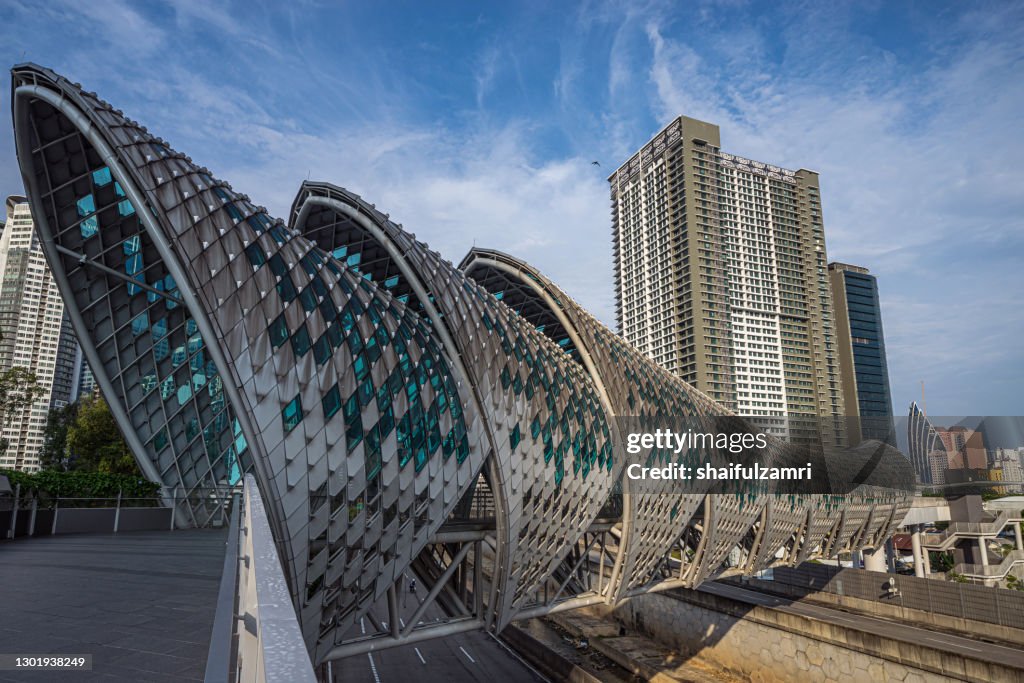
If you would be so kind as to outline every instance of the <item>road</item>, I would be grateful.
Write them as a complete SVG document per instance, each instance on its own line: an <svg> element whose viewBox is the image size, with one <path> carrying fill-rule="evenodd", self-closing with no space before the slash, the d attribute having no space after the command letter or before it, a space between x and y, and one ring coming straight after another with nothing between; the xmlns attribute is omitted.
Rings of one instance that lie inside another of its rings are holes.
<svg viewBox="0 0 1024 683"><path fill-rule="evenodd" d="M698 587L698 591L712 594L750 604L762 606L867 632L895 640L956 653L965 657L999 662L1008 666L1024 669L1024 651L1017 647L998 645L973 639L917 627L906 623L862 615L804 602L795 602L788 599L728 584L716 582L708 582Z"/></svg>
<svg viewBox="0 0 1024 683"><path fill-rule="evenodd" d="M545 683L545 679L527 665L504 645L482 631L472 631L447 637L350 657L334 663L332 667L334 681L338 683L407 683L411 680L430 682L434 681L479 682ZM400 596L402 627L413 614L424 593L421 587L417 596L407 591ZM375 631L370 619L364 618L347 636L352 637ZM377 604L372 610L375 619L384 626L388 620L386 604ZM441 617L442 613L438 607L432 605L423 616L427 622Z"/></svg>

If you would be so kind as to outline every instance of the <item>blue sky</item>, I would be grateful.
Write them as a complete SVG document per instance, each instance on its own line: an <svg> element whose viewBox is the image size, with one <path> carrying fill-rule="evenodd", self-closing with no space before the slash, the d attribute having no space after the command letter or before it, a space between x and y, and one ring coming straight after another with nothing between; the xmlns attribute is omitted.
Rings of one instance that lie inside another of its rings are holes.
<svg viewBox="0 0 1024 683"><path fill-rule="evenodd" d="M84 84L280 216L284 216L299 182L307 177L335 181L363 194L455 262L475 243L515 253L534 263L607 323L614 323L607 174L676 114L685 114L720 124L724 150L763 161L820 172L829 258L868 266L879 278L895 408L901 415L926 380L930 413L1024 415L1024 283L1024 185L1019 168L1024 157L1024 3L582 3L212 3L190 0L156 3L0 0L0 62L40 62ZM0 192L21 192L9 125L0 127Z"/></svg>

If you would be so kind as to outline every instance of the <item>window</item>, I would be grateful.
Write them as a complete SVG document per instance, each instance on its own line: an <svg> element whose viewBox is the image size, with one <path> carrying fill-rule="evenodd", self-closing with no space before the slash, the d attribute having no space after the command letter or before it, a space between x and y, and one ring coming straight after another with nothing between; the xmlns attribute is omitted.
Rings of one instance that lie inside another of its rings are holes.
<svg viewBox="0 0 1024 683"><path fill-rule="evenodd" d="M323 334L314 345L314 355L317 365L323 365L331 358L332 352L331 345L327 335Z"/></svg>
<svg viewBox="0 0 1024 683"><path fill-rule="evenodd" d="M269 260L270 269L275 276L283 277L287 274L288 269L283 259L279 253L274 253Z"/></svg>
<svg viewBox="0 0 1024 683"><path fill-rule="evenodd" d="M285 274L277 285L278 294L285 303L289 303L296 298L296 291L290 276Z"/></svg>
<svg viewBox="0 0 1024 683"><path fill-rule="evenodd" d="M310 350L311 342L307 327L303 324L291 338L292 347L296 357L301 358Z"/></svg>
<svg viewBox="0 0 1024 683"><path fill-rule="evenodd" d="M322 400L322 405L324 412L325 420L329 420L338 412L341 407L340 391L337 383L329 390Z"/></svg>
<svg viewBox="0 0 1024 683"><path fill-rule="evenodd" d="M279 348L288 340L289 334L284 314L282 314L271 323L269 327L269 333L272 344L275 349Z"/></svg>
<svg viewBox="0 0 1024 683"><path fill-rule="evenodd" d="M294 399L286 405L282 411L283 425L286 433L292 431L301 421L303 416L302 411L300 396L296 395Z"/></svg>
<svg viewBox="0 0 1024 683"><path fill-rule="evenodd" d="M233 203L227 202L224 206L228 213L235 222L239 222L243 219L243 215Z"/></svg>
<svg viewBox="0 0 1024 683"><path fill-rule="evenodd" d="M310 313L317 308L317 298L313 291L313 287L307 287L299 294L300 301L304 310L308 313Z"/></svg>
<svg viewBox="0 0 1024 683"><path fill-rule="evenodd" d="M147 330L149 326L148 314L144 311L132 321L132 328L133 336L139 336Z"/></svg>
<svg viewBox="0 0 1024 683"><path fill-rule="evenodd" d="M254 268L258 268L266 263L266 257L261 246L257 243L253 243L248 246L245 251L250 261Z"/></svg>
<svg viewBox="0 0 1024 683"><path fill-rule="evenodd" d="M92 174L94 184L98 187L104 187L112 181L111 173L109 167L103 167L95 171Z"/></svg>

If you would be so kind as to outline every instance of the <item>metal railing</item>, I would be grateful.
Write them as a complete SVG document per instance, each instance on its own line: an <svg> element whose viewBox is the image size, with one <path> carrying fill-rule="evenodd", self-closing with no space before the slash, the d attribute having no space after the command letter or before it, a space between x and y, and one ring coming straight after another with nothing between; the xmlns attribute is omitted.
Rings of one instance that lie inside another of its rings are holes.
<svg viewBox="0 0 1024 683"><path fill-rule="evenodd" d="M93 533L169 529L188 527L223 527L227 522L228 504L237 487L197 489L187 493L145 496L125 496L120 492L115 496L73 496L25 495L16 487L9 510L0 511L0 539L69 533ZM197 500L205 502L208 509L202 521L191 518L190 523L182 524L180 509L188 504L194 508Z"/></svg>
<svg viewBox="0 0 1024 683"><path fill-rule="evenodd" d="M1006 554L999 563L991 564L977 564L959 563L954 566L953 571L968 578L977 579L1000 579L1005 578L1012 568L1017 564L1024 564L1024 551L1014 550Z"/></svg>
<svg viewBox="0 0 1024 683"><path fill-rule="evenodd" d="M245 475L242 503L235 508L238 513L229 530L229 546L226 555L205 678L206 683L317 683L314 669L303 637L262 499L252 475Z"/></svg>
<svg viewBox="0 0 1024 683"><path fill-rule="evenodd" d="M1010 520L1010 512L1003 510L994 519L986 522L950 522L946 529L937 534L922 534L922 544L932 550L938 549L944 550L953 542L959 538L973 538L998 535Z"/></svg>
<svg viewBox="0 0 1024 683"><path fill-rule="evenodd" d="M235 495L232 501L221 581L218 593L217 604L205 672L204 680L208 683L236 683L236 672L233 664L237 659L237 639L233 637L238 606L239 546L240 521L242 514L239 496Z"/></svg>

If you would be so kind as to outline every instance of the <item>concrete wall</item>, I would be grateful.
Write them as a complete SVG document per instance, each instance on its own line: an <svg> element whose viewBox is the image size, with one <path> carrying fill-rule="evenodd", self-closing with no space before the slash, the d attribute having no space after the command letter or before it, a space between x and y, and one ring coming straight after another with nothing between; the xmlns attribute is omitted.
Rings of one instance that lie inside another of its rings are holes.
<svg viewBox="0 0 1024 683"><path fill-rule="evenodd" d="M887 618L906 623L956 633L968 637L993 639L1024 646L1024 629L950 615L937 612L912 608L880 601L822 591L810 593L803 589L775 581L766 581L750 578L746 583L757 590L825 606L836 607L877 617ZM897 580L904 581L914 577L898 576ZM1012 605L1001 609L1013 609ZM949 584L957 587L963 584ZM997 601L997 607L1004 603Z"/></svg>
<svg viewBox="0 0 1024 683"><path fill-rule="evenodd" d="M609 615L673 648L684 656L695 656L759 683L787 683L791 681L902 681L906 683L935 683L958 680L997 682L1024 680L1018 670L985 661L969 659L939 650L881 638L873 634L788 613L752 606L705 593L687 592L686 599L666 594L649 594L628 600Z"/></svg>

